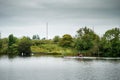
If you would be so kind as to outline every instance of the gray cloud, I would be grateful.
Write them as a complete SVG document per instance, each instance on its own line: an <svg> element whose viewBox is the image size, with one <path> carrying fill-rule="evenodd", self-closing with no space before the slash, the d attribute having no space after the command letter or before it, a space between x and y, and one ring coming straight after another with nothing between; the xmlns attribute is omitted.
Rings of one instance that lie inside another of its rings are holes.
<svg viewBox="0 0 120 80"><path fill-rule="evenodd" d="M120 7L119 5L120 1L118 0L106 0L102 1L96 0L57 0L59 1L55 0L49 0L51 1L43 0L16 0L18 1L14 0L2 0L0 6L1 10L0 12L5 15L5 14L11 16L22 16L27 15L25 16L30 15L37 16L43 14L41 13L54 15L56 14L65 13L62 15L68 15L70 14L77 15L79 14L80 16L80 13L85 15L87 16L90 12L91 15L98 14L109 14L107 13L111 14L116 13L116 14L120 12ZM87 12L88 14L86 14Z"/></svg>
<svg viewBox="0 0 120 80"><path fill-rule="evenodd" d="M91 26L96 26L97 29L97 26L106 26L104 25L111 26L119 26L120 18L120 4L119 6L120 0L103 0L105 1L97 0L0 0L0 27L4 27L8 27L8 29L13 26L20 27L24 26L25 29L25 26L37 26L47 22L51 23L55 30L57 28L54 27L60 27L61 23L64 29L64 27L66 27L70 28L70 24L72 26L76 25L79 26L79 25L84 26L82 25ZM53 32L53 34L56 34L56 32ZM60 33L62 33L62 28ZM53 31L55 31L54 30L50 29ZM70 29L69 32L71 32ZM0 28L2 29L4 28ZM72 30L72 27L71 28Z"/></svg>

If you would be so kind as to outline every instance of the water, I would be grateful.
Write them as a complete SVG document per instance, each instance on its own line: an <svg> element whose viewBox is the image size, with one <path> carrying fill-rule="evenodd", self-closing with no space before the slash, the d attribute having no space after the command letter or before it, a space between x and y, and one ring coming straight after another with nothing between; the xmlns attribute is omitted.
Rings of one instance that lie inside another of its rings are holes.
<svg viewBox="0 0 120 80"><path fill-rule="evenodd" d="M23 58L19 57L11 59L9 59L6 57L1 57L0 60L0 80L120 80L120 60L98 60L88 59L90 60L84 59L86 60L80 59L75 59L52 57L31 57Z"/></svg>

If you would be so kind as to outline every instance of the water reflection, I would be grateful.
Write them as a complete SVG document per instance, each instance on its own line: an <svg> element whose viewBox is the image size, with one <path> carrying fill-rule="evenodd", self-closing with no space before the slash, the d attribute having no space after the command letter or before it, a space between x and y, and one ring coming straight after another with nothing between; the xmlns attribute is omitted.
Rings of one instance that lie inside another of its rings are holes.
<svg viewBox="0 0 120 80"><path fill-rule="evenodd" d="M10 59L5 56L0 58L0 80L120 80L120 75L119 77L120 71L120 60L104 60L86 59L70 59L58 57L43 56L39 57L20 57L10 58Z"/></svg>

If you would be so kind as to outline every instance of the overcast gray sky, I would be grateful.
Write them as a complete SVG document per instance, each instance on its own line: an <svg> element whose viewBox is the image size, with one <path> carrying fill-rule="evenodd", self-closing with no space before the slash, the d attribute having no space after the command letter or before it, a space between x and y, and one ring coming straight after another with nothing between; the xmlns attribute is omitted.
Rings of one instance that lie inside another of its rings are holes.
<svg viewBox="0 0 120 80"><path fill-rule="evenodd" d="M71 34L73 37L76 33L76 32L79 28L87 26L88 27L92 29L94 26L94 30L97 34L101 35L107 30L115 27L119 27L120 25L120 0L0 0L0 32L2 33L2 37L8 37L9 34L13 34L18 37L26 36L30 36L30 37L35 34L38 34L41 38L46 37L46 24L48 21L48 29L49 33L48 37L51 38L52 38L56 35L60 35L61 36L64 34Z"/></svg>

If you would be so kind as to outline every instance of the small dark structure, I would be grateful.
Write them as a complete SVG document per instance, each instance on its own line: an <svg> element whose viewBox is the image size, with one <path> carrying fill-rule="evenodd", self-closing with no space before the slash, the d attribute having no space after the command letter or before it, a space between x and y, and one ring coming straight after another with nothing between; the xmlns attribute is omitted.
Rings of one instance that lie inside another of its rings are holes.
<svg viewBox="0 0 120 80"><path fill-rule="evenodd" d="M78 53L78 57L82 57L84 56L80 53Z"/></svg>

